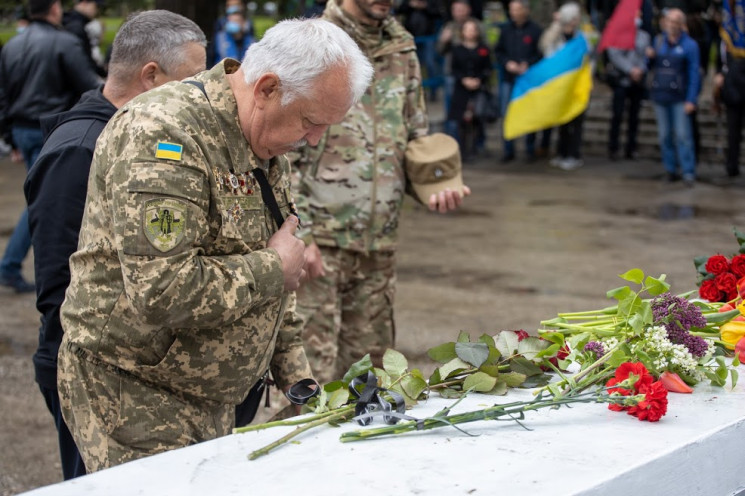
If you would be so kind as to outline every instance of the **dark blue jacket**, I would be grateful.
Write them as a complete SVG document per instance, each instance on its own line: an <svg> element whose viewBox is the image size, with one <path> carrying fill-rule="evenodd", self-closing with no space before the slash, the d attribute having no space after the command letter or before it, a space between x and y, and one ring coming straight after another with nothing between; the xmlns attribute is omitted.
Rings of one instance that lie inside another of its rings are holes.
<svg viewBox="0 0 745 496"><path fill-rule="evenodd" d="M68 111L42 119L41 125L45 135L45 143L24 184L24 190L28 205L29 224L34 252L34 259L37 300L36 305L41 315L41 323L38 348L33 358L37 382L44 387L56 390L57 354L63 334L59 316L60 308L70 281L69 258L76 249L85 206L89 171L97 138L117 109L103 95L99 88L85 93L74 107Z"/></svg>
<svg viewBox="0 0 745 496"><path fill-rule="evenodd" d="M685 33L682 33L680 38L676 44L670 44L668 37L663 34L656 37L653 47L655 51L655 58L651 61L652 81L650 92L650 98L654 103L665 104L688 102L695 104L701 88L701 79L699 69L699 48L695 41Z"/></svg>
<svg viewBox="0 0 745 496"><path fill-rule="evenodd" d="M499 38L494 50L494 53L497 61L500 65L506 81L512 82L518 77L514 74L507 72L504 68L507 62L511 60L517 62L527 62L530 66L539 61L542 57L541 53L538 47L538 42L542 33L542 29L539 25L529 19L525 24L519 27L513 21L508 21L502 26Z"/></svg>

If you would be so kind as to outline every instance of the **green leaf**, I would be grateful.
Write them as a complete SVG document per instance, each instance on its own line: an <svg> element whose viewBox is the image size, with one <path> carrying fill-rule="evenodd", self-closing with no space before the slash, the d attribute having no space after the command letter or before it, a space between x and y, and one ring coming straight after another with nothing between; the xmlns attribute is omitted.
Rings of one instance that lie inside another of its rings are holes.
<svg viewBox="0 0 745 496"><path fill-rule="evenodd" d="M694 257L694 264L698 274L707 275L708 273L705 268L706 262L707 262L709 257L707 256L698 256Z"/></svg>
<svg viewBox="0 0 745 496"><path fill-rule="evenodd" d="M410 376L404 376L401 381L401 386L405 393L410 397L417 400L420 399L420 395L428 388L428 384L422 379L416 377Z"/></svg>
<svg viewBox="0 0 745 496"><path fill-rule="evenodd" d="M621 349L617 349L619 350L614 351L611 356L606 363L608 367L616 368L626 361L628 361L628 357L626 352Z"/></svg>
<svg viewBox="0 0 745 496"><path fill-rule="evenodd" d="M543 373L539 366L527 359L521 357L517 357L510 361L510 369L515 372L529 376L537 375Z"/></svg>
<svg viewBox="0 0 745 496"><path fill-rule="evenodd" d="M535 356L536 358L545 357L551 357L556 355L561 348L560 344L551 344L551 345L539 352Z"/></svg>
<svg viewBox="0 0 745 496"><path fill-rule="evenodd" d="M455 342L449 342L430 348L427 352L428 356L433 360L440 363L446 363L452 359L457 357L455 350Z"/></svg>
<svg viewBox="0 0 745 496"><path fill-rule="evenodd" d="M393 382L393 378L384 370L379 368L374 368L374 372L378 380L379 386L383 388L389 388Z"/></svg>
<svg viewBox="0 0 745 496"><path fill-rule="evenodd" d="M635 268L630 270L623 274L620 274L619 277L627 281L633 282L637 284L641 284L644 279L644 272L637 268Z"/></svg>
<svg viewBox="0 0 745 496"><path fill-rule="evenodd" d="M518 347L518 337L516 333L512 331L501 331L495 339L495 346L503 357L510 357L515 353Z"/></svg>
<svg viewBox="0 0 745 496"><path fill-rule="evenodd" d="M449 399L457 399L461 397L464 393L461 391L450 388L444 388L439 391L440 395L444 398Z"/></svg>
<svg viewBox="0 0 745 496"><path fill-rule="evenodd" d="M401 395L405 402L407 408L414 407L417 403L416 398L412 398L403 388L401 383L397 383L392 388L391 386L390 391L395 392ZM395 400L387 393L383 393L384 399L390 403L394 404Z"/></svg>
<svg viewBox="0 0 745 496"><path fill-rule="evenodd" d="M440 373L439 369L435 369L433 373L431 375L428 381L429 385L433 386L437 384L443 383Z"/></svg>
<svg viewBox="0 0 745 496"><path fill-rule="evenodd" d="M327 393L330 393L336 390L344 388L345 389L347 388L347 384L340 380L336 380L331 382L324 385L323 388Z"/></svg>
<svg viewBox="0 0 745 496"><path fill-rule="evenodd" d="M408 368L408 362L405 356L401 353L393 349L388 348L383 355L383 369L393 377L398 377L404 374Z"/></svg>
<svg viewBox="0 0 745 496"><path fill-rule="evenodd" d="M499 371L499 367L495 365L489 365L485 364L480 367L479 368L480 371L485 373L493 377L498 377L500 373Z"/></svg>
<svg viewBox="0 0 745 496"><path fill-rule="evenodd" d="M485 362L489 356L489 348L487 344L482 342L469 343L463 342L459 342L455 344L455 352L460 359L476 368L480 367Z"/></svg>
<svg viewBox="0 0 745 496"><path fill-rule="evenodd" d="M546 373L539 375L535 375L527 378L519 387L522 388L529 388L542 387L548 385L551 380L552 380L552 376Z"/></svg>
<svg viewBox="0 0 745 496"><path fill-rule="evenodd" d="M422 380L425 380L423 374L420 370L415 368L416 369L412 369L409 373L412 377L414 377L418 378Z"/></svg>
<svg viewBox="0 0 745 496"><path fill-rule="evenodd" d="M652 296L656 296L662 294L666 292L670 289L670 284L664 281L667 275L663 274L658 278L656 278L649 276L645 279L645 286L648 293Z"/></svg>
<svg viewBox="0 0 745 496"><path fill-rule="evenodd" d="M441 366L438 370L442 379L446 379L455 375L471 367L466 363L459 358L454 358L454 359Z"/></svg>
<svg viewBox="0 0 745 496"><path fill-rule="evenodd" d="M638 309L642 301L636 293L631 293L629 296L619 302L619 314L622 316L630 316L635 313Z"/></svg>
<svg viewBox="0 0 745 496"><path fill-rule="evenodd" d="M316 405L315 410L314 408L315 413L323 413L329 410L327 406L328 402L328 396L327 392L322 388L320 393L317 397Z"/></svg>
<svg viewBox="0 0 745 496"><path fill-rule="evenodd" d="M531 360L535 358L539 352L549 347L550 342L534 337L528 337L519 342L518 345L517 352L525 358Z"/></svg>
<svg viewBox="0 0 745 496"><path fill-rule="evenodd" d="M640 335L643 331L645 327L645 324L643 316L641 314L635 313L628 320L628 324L634 331L634 335Z"/></svg>
<svg viewBox="0 0 745 496"><path fill-rule="evenodd" d="M524 383L527 377L526 375L521 373L515 372L509 372L500 374L499 379L503 382L509 387L517 387Z"/></svg>
<svg viewBox="0 0 745 496"><path fill-rule="evenodd" d="M344 383L348 384L356 377L360 375L373 369L373 365L369 354L366 354L363 358L353 364L352 365L342 379Z"/></svg>
<svg viewBox="0 0 745 496"><path fill-rule="evenodd" d="M331 393L328 398L328 408L332 410L340 407L344 405L348 402L350 394L349 390L346 388L344 389L338 389Z"/></svg>
<svg viewBox="0 0 745 496"><path fill-rule="evenodd" d="M745 254L745 234L737 229L737 228L733 226L733 231L735 235L737 241L740 245L739 253Z"/></svg>
<svg viewBox="0 0 745 496"><path fill-rule="evenodd" d="M457 342L466 342L464 343L470 342L470 334L465 331L460 331L459 335L457 339Z"/></svg>
<svg viewBox="0 0 745 496"><path fill-rule="evenodd" d="M494 338L491 336L487 334L483 334L479 337L478 341L487 344L490 348L494 348L495 347Z"/></svg>
<svg viewBox="0 0 745 496"><path fill-rule="evenodd" d="M490 345L489 350L489 354L487 359L485 363L485 365L494 365L498 363L501 357L501 355L499 351L496 347Z"/></svg>
<svg viewBox="0 0 745 496"><path fill-rule="evenodd" d="M723 312L712 313L708 313L704 315L708 323L722 323L727 322L740 314L740 312L737 308L729 311Z"/></svg>
<svg viewBox="0 0 745 496"><path fill-rule="evenodd" d="M544 333L541 333L540 337L549 342L557 344L561 347L565 342L565 338L562 333L554 332L548 332Z"/></svg>
<svg viewBox="0 0 745 496"><path fill-rule="evenodd" d="M730 369L731 385L732 389L736 386L739 376L739 375L738 371L733 368L734 369Z"/></svg>
<svg viewBox="0 0 745 496"><path fill-rule="evenodd" d="M619 301L619 302L625 299L632 293L631 289L627 286L616 288L608 291L605 295L609 298L613 298Z"/></svg>
<svg viewBox="0 0 745 496"><path fill-rule="evenodd" d="M497 381L497 382L494 388L488 392L487 393L487 394L496 395L504 395L508 392L508 388L507 384L503 381Z"/></svg>
<svg viewBox="0 0 745 496"><path fill-rule="evenodd" d="M483 372L476 372L469 375L465 380L462 387L467 390L472 390L478 392L488 392L496 385L497 379Z"/></svg>

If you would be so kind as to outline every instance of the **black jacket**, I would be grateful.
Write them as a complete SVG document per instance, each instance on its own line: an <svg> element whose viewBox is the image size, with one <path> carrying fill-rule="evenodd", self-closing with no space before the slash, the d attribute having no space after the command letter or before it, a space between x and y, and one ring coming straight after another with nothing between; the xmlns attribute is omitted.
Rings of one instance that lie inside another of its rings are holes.
<svg viewBox="0 0 745 496"><path fill-rule="evenodd" d="M65 13L63 17L63 27L69 32L77 37L80 41L91 67L98 75L102 77L106 76L105 71L93 60L91 42L85 27L92 20L76 10L72 10Z"/></svg>
<svg viewBox="0 0 745 496"><path fill-rule="evenodd" d="M726 52L726 64L727 70L724 79L724 84L721 91L721 97L723 102L728 105L741 105L745 104L745 59L735 57Z"/></svg>
<svg viewBox="0 0 745 496"><path fill-rule="evenodd" d="M451 103L448 115L448 120L460 121L467 109L468 102L479 90L469 91L462 83L462 79L466 77L476 77L482 80L482 88L488 88L492 67L491 54L488 48L483 44L479 44L474 50L461 45L453 46L452 74L455 79L455 84Z"/></svg>
<svg viewBox="0 0 745 496"><path fill-rule="evenodd" d="M29 224L34 252L34 261L37 296L37 308L41 314L41 323L38 348L33 358L38 384L56 390L57 353L63 334L59 313L70 278L68 259L77 248L79 233L83 217L89 171L97 138L117 109L102 95L100 88L85 93L78 104L66 112L48 117L41 121L46 141L25 182L24 189L28 205Z"/></svg>
<svg viewBox="0 0 745 496"><path fill-rule="evenodd" d="M538 42L542 33L542 29L539 25L529 19L526 23L519 27L512 21L506 22L502 27L499 38L494 51L497 61L503 69L508 61L522 62L526 62L530 65L534 64L542 58L538 46ZM516 75L503 70L503 75L506 81L511 82L515 81Z"/></svg>
<svg viewBox="0 0 745 496"><path fill-rule="evenodd" d="M0 132L7 136L10 126L15 125L39 128L41 116L54 114L70 109L77 101L83 93L98 86L100 82L89 63L77 38L71 34L44 21L32 21L26 30L9 40L0 53Z"/></svg>

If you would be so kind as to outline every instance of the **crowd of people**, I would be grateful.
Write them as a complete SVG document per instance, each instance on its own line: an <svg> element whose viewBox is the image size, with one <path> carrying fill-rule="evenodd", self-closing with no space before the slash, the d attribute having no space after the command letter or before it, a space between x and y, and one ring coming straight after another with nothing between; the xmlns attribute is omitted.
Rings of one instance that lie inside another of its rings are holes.
<svg viewBox="0 0 745 496"><path fill-rule="evenodd" d="M737 176L742 123L737 110L743 100L736 87L741 57L735 57L724 49L719 35L722 16L722 2L642 0L636 13L636 37L634 49L609 48L606 53L593 55L598 76L612 91L612 114L607 153L609 160L637 158L639 116L642 100L650 100L655 111L666 179L672 181L682 180L691 186L696 180L696 166L701 148L697 114L704 78L714 69L713 84L718 98L727 78L726 104L728 149L725 172L729 179ZM571 2L511 1L488 4L463 0L444 1L404 0L397 11L404 25L416 36L418 52L425 76L425 83L443 91L447 132L458 138L466 159L484 150L484 122L474 121L473 104L484 88L497 94L504 116L515 79L539 61L550 56L574 35L588 36L597 40L620 1L591 1L583 5ZM561 125L555 151L550 151L551 129L525 135L525 157L528 161L553 155L550 164L569 171L581 166L582 121L585 115L580 115L565 126ZM466 22L477 22L479 34L478 52L491 61L492 72L486 73L471 62L460 35ZM514 142L506 140L501 144L502 162L513 161L516 155ZM621 127L625 115L627 119L625 142L621 151ZM460 45L458 62L454 63L453 49ZM481 84L475 87L472 78L482 78Z"/></svg>
<svg viewBox="0 0 745 496"><path fill-rule="evenodd" d="M27 205L0 264L0 284L21 293L35 291L42 324L34 360L36 379L57 428L65 479L227 434L232 427L250 422L269 379L285 392L313 378L323 384L338 378L366 353L380 367L385 349L395 346L394 309L398 226L405 194L437 213L457 210L471 193L461 177L461 159L485 147L488 113L474 104L508 108L511 89L530 68L582 36L583 6L571 1L558 7L546 29L532 19L527 0L510 0L496 43L487 42L482 3L452 0L447 21L436 1L407 0L394 12L391 4L374 0L309 1L306 20L280 21L257 40L243 3L229 0L212 44L193 21L160 9L132 14L118 31L105 64L95 56L101 29L93 27L100 1L78 0L72 13L64 14L60 0L28 0L28 22L0 52L0 133L22 155L28 172L24 187ZM654 104L668 180L695 181L693 125L701 84L700 53L681 8L666 9L659 35L643 28L652 24L646 0L639 5L635 48L607 50L606 77L614 89L610 158L618 158L621 115L628 99L630 112L625 157L635 157L639 102L648 95ZM437 56L445 59L446 134L430 131L421 65L429 72ZM727 51L716 79L730 121L742 124L742 58ZM583 112L557 126L559 148L551 164L569 171L581 166ZM525 136L527 159L549 152L551 129ZM21 277L21 263L33 245L35 284ZM515 142L503 141L503 161L516 160ZM738 156L731 150L726 172L739 175Z"/></svg>

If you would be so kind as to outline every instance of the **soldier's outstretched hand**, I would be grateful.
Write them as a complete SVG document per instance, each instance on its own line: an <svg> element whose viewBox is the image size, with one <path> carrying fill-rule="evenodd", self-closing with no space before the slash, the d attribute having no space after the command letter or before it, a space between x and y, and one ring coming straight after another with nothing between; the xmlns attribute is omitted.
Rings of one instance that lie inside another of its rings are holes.
<svg viewBox="0 0 745 496"><path fill-rule="evenodd" d="M295 237L295 232L298 226L298 218L290 214L285 220L282 226L268 241L267 247L275 249L278 253L282 262L282 267L284 278L284 289L287 291L295 291L299 286L301 281L305 276L304 266L305 264L305 245L303 241Z"/></svg>
<svg viewBox="0 0 745 496"><path fill-rule="evenodd" d="M463 188L463 195L461 196L457 191L446 189L436 194L431 195L428 202L428 206L431 211L437 211L440 213L445 213L459 208L464 197L470 195L471 191L469 187L464 185Z"/></svg>

